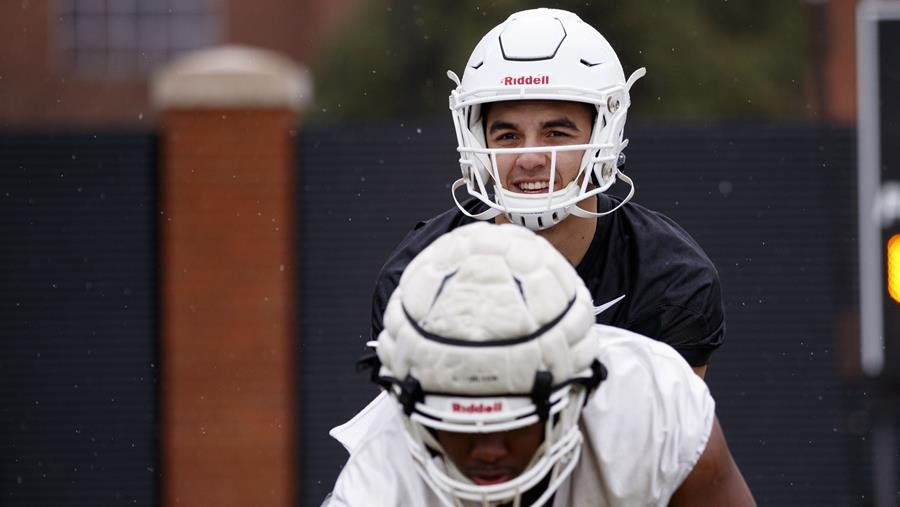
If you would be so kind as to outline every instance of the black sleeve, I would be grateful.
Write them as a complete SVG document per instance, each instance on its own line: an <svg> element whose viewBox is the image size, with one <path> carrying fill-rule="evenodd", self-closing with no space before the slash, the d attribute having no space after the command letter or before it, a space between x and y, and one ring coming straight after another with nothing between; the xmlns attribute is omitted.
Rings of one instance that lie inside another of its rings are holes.
<svg viewBox="0 0 900 507"><path fill-rule="evenodd" d="M377 278L373 295L371 326L371 340L377 340L378 336L383 329L383 315L390 297L397 285L398 281L389 275L388 265L385 265L382 269Z"/></svg>
<svg viewBox="0 0 900 507"><path fill-rule="evenodd" d="M720 279L715 265L689 233L665 215L634 205L625 212L626 250L630 251L629 268L635 270L634 282L629 289L632 298L626 328L668 344L681 354L690 365L695 367L706 365L714 351L723 343L725 335L725 320Z"/></svg>
<svg viewBox="0 0 900 507"><path fill-rule="evenodd" d="M432 242L443 234L460 226L475 221L459 212L458 208L454 207L428 220L418 222L397 246L389 256L377 277L373 295L371 330L371 340L376 340L383 328L383 315L390 298L399 283L402 273L415 256L423 250ZM474 198L470 198L462 204L475 215L487 208Z"/></svg>
<svg viewBox="0 0 900 507"><path fill-rule="evenodd" d="M377 340L378 336L383 329L383 316L387 305L391 296L398 285L401 275L412 259L428 245L435 237L440 235L440 229L436 234L432 229L436 227L425 227L431 225L434 220L417 223L413 229L409 232L388 257L377 277L373 295L371 329L370 340Z"/></svg>
<svg viewBox="0 0 900 507"><path fill-rule="evenodd" d="M683 307L672 305L666 305L659 308L657 313L643 316L631 323L628 328L633 331L648 336L653 336L658 340L670 345L693 367L702 366L707 364L713 352L723 343L725 334L725 326L724 319L720 318L717 322L712 322L704 315Z"/></svg>
<svg viewBox="0 0 900 507"><path fill-rule="evenodd" d="M705 283L690 286L694 289L688 294L679 294L679 287L670 287L671 293L651 311L644 312L626 326L631 330L667 343L680 353L690 365L695 367L706 365L714 351L723 343L725 336L725 324L723 303L717 272L711 267L703 272L693 274L694 280L706 278Z"/></svg>

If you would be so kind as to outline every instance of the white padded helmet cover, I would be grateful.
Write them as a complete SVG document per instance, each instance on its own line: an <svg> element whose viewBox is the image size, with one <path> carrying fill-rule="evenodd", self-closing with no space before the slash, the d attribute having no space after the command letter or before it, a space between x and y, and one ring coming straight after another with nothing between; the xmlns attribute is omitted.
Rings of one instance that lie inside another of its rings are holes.
<svg viewBox="0 0 900 507"><path fill-rule="evenodd" d="M409 375L417 379L424 391L476 395L528 393L532 388L536 371L550 371L555 385L589 369L596 356L596 341L588 338L594 319L590 295L572 266L549 242L525 228L508 224L496 225L480 222L461 227L441 237L423 251L409 264L387 306L384 329L378 339L377 353L382 364L382 374L401 379ZM482 342L483 347L459 346L427 338L417 331L410 318L427 333L466 343ZM534 338L513 344L490 344L485 342L522 338L558 319L556 323Z"/></svg>

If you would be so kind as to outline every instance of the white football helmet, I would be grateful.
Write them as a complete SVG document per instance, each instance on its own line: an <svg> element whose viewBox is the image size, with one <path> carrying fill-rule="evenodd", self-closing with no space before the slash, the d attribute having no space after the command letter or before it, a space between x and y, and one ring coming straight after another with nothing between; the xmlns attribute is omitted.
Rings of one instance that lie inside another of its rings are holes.
<svg viewBox="0 0 900 507"><path fill-rule="evenodd" d="M547 477L548 487L533 505L543 505L572 471L580 456L582 437L577 423L587 398L606 376L606 370L597 359L597 340L589 331L595 320L590 295L573 268L546 240L520 226L477 223L458 228L438 239L410 262L386 308L385 326L376 343L377 359L372 378L390 392L403 409L408 444L419 474L446 506L473 502L485 506L509 502L519 507L522 495ZM543 441L523 473L501 484L479 485L463 474L445 453L432 430L468 433L493 433L516 429L543 422Z"/></svg>
<svg viewBox="0 0 900 507"><path fill-rule="evenodd" d="M573 13L561 10L541 8L514 13L504 22L487 33L475 48L467 64L461 81L451 70L447 74L457 85L450 95L449 104L457 136L462 177L453 184L451 191L459 209L470 217L487 221L503 212L514 223L536 230L551 227L571 214L584 217L601 216L616 210L598 213L586 211L576 203L610 189L618 176L630 186L630 191L619 207L633 197L634 187L630 179L618 170L621 152L627 144L623 131L630 102L629 91L634 82L646 73L644 68L638 69L626 80L617 55L603 36ZM589 144L547 147L487 149L481 105L485 103L511 100L552 100L584 102L597 108ZM497 165L498 154L545 152L550 154L550 186L547 193L537 194L518 193L503 187ZM584 151L578 176L564 188L553 188L558 152ZM455 192L464 185L469 193L488 206L489 210L473 215L460 204ZM493 192L488 191L493 180Z"/></svg>

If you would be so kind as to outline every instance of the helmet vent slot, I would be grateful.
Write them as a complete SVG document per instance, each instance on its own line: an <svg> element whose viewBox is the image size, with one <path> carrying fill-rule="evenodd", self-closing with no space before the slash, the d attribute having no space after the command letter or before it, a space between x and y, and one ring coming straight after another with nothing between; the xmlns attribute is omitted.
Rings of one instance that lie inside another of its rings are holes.
<svg viewBox="0 0 900 507"><path fill-rule="evenodd" d="M560 19L554 17L552 21L546 19L532 18L511 18L505 25L498 38L501 54L506 61L534 61L551 60L555 58L567 35L565 27Z"/></svg>
<svg viewBox="0 0 900 507"><path fill-rule="evenodd" d="M593 63L588 61L584 59L580 59L580 63L587 67L593 67L599 65L600 65L605 62L599 62Z"/></svg>

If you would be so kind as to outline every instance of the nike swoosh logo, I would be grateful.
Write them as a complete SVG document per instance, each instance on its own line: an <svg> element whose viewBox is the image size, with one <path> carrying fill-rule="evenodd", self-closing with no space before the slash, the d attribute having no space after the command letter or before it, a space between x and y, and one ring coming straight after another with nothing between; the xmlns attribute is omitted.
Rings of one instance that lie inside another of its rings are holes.
<svg viewBox="0 0 900 507"><path fill-rule="evenodd" d="M611 307L626 297L624 293L623 295L599 306L594 306L594 316L598 315Z"/></svg>

